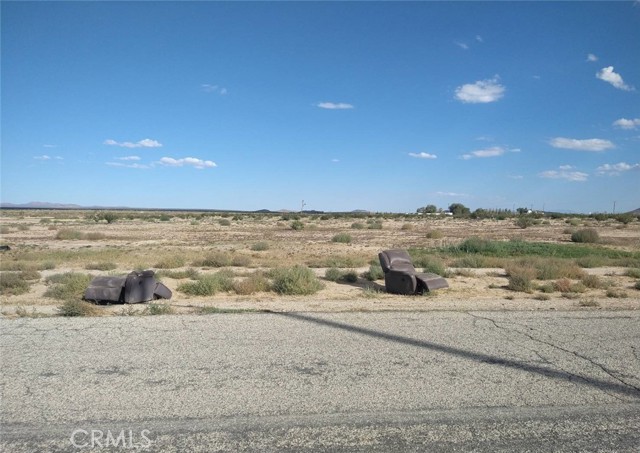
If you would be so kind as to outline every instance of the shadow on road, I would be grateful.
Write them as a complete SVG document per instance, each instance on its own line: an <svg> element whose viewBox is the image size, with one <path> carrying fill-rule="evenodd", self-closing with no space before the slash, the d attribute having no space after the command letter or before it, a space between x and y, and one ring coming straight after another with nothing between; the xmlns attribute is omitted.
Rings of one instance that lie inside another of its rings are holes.
<svg viewBox="0 0 640 453"><path fill-rule="evenodd" d="M384 340L450 354L480 363L486 363L520 370L554 379L578 383L606 391L614 392L622 395L640 398L640 390L632 386L569 373L565 371L552 369L534 365L524 362L502 358L498 356L480 353L454 347L383 332L367 328L360 327L345 323L320 318L300 313L283 312L274 314L306 322L310 322L321 325Z"/></svg>

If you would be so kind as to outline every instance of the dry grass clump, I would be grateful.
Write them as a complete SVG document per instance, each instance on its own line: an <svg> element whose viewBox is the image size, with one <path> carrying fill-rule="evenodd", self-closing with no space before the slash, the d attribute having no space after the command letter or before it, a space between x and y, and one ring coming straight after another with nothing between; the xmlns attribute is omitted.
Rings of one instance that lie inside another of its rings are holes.
<svg viewBox="0 0 640 453"><path fill-rule="evenodd" d="M214 252L209 254L201 260L197 260L193 262L193 266L200 267L210 267L214 268L230 266L232 262L231 257L227 253L221 252Z"/></svg>
<svg viewBox="0 0 640 453"><path fill-rule="evenodd" d="M234 255L231 260L231 266L238 267L249 267L251 264L251 259L249 256L243 255Z"/></svg>
<svg viewBox="0 0 640 453"><path fill-rule="evenodd" d="M379 263L372 263L369 268L370 269L361 275L366 279L370 281L380 280L384 278L384 271Z"/></svg>
<svg viewBox="0 0 640 453"><path fill-rule="evenodd" d="M286 268L277 268L272 270L269 274L272 280L272 288L276 293L284 295L309 295L314 294L323 288L324 286L317 278L311 269L299 265Z"/></svg>
<svg viewBox="0 0 640 453"><path fill-rule="evenodd" d="M592 228L588 228L586 229L582 229L575 232L571 235L571 241L579 243L595 243L599 242L599 236L596 230Z"/></svg>
<svg viewBox="0 0 640 453"><path fill-rule="evenodd" d="M537 273L536 268L518 265L513 265L504 269L507 272L508 282L507 288L513 291L524 292L532 292L532 280L536 277Z"/></svg>
<svg viewBox="0 0 640 453"><path fill-rule="evenodd" d="M85 269L89 270L93 270L106 271L113 270L117 268L116 264L112 262L95 262L93 263L89 263L85 265Z"/></svg>
<svg viewBox="0 0 640 453"><path fill-rule="evenodd" d="M339 233L335 235L334 235L332 239L332 242L341 243L351 243L352 241L352 236L347 233Z"/></svg>
<svg viewBox="0 0 640 453"><path fill-rule="evenodd" d="M77 230L69 229L60 229L56 234L55 238L59 240L101 240L106 239L106 234L99 232L93 232L85 233Z"/></svg>
<svg viewBox="0 0 640 453"><path fill-rule="evenodd" d="M585 287L589 288L594 289L599 289L604 287L605 285L601 278L596 275L586 275L581 278L582 283Z"/></svg>
<svg viewBox="0 0 640 453"><path fill-rule="evenodd" d="M628 294L624 291L616 288L611 288L606 291L606 296L610 298L627 298Z"/></svg>
<svg viewBox="0 0 640 453"><path fill-rule="evenodd" d="M429 239L440 239L444 237L444 233L442 231L438 230L431 230L427 232L426 237Z"/></svg>
<svg viewBox="0 0 640 453"><path fill-rule="evenodd" d="M211 296L218 292L227 292L233 290L233 273L227 270L223 270L213 274L200 275L196 281L183 283L178 286L178 290L188 295L197 296Z"/></svg>
<svg viewBox="0 0 640 453"><path fill-rule="evenodd" d="M80 299L92 280L92 276L86 274L70 272L60 274L56 274L51 276L46 279L47 284L51 285L46 291L43 296L61 300Z"/></svg>
<svg viewBox="0 0 640 453"><path fill-rule="evenodd" d="M265 251L269 249L270 247L268 242L264 241L260 241L252 245L250 248L253 251Z"/></svg>
<svg viewBox="0 0 640 453"><path fill-rule="evenodd" d="M20 273L14 272L0 272L0 295L5 296L19 295L28 292L30 288L30 284Z"/></svg>
<svg viewBox="0 0 640 453"><path fill-rule="evenodd" d="M558 280L554 282L554 288L558 291L562 293L581 293L586 291L586 286L580 282L574 283L570 280L566 278Z"/></svg>
<svg viewBox="0 0 640 453"><path fill-rule="evenodd" d="M70 299L65 301L62 305L58 307L58 315L68 317L73 317L96 316L100 314L99 308L93 304L81 300L75 299Z"/></svg>
<svg viewBox="0 0 640 453"><path fill-rule="evenodd" d="M248 295L260 292L267 292L270 288L269 282L262 272L255 272L244 279L233 282L233 289L237 294L242 295Z"/></svg>
<svg viewBox="0 0 640 453"><path fill-rule="evenodd" d="M357 273L353 270L347 270L347 271L333 267L326 270L325 275L325 279L330 281L337 282L344 282L353 283L357 282L358 278Z"/></svg>
<svg viewBox="0 0 640 453"><path fill-rule="evenodd" d="M354 268L366 266L367 261L364 257L360 256L338 255L333 255L324 258L320 258L311 260L306 263L310 268L329 268L333 267L340 268Z"/></svg>
<svg viewBox="0 0 640 453"><path fill-rule="evenodd" d="M185 265L185 258L181 255L171 255L173 256L168 256L164 258L160 261L156 263L153 267L161 269L172 269L182 267Z"/></svg>
<svg viewBox="0 0 640 453"><path fill-rule="evenodd" d="M155 274L156 279L161 279L165 277L175 279L196 279L200 276L199 271L191 267L184 270L166 270L160 271Z"/></svg>

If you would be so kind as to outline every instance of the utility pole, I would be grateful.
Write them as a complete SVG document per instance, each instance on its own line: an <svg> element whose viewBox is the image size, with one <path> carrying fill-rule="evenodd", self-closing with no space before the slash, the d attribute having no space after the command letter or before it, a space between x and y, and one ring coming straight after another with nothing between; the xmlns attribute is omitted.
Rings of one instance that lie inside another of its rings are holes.
<svg viewBox="0 0 640 453"><path fill-rule="evenodd" d="M302 212L303 211L306 204L303 199L301 203L301 208L300 212Z"/></svg>
<svg viewBox="0 0 640 453"><path fill-rule="evenodd" d="M613 212L611 213L615 214L616 206L616 201L614 201L613 204Z"/></svg>

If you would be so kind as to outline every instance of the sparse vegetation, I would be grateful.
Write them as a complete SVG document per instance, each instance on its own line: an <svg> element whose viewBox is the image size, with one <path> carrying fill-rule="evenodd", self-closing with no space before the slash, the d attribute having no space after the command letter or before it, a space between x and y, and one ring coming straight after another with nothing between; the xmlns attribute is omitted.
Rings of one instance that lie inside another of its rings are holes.
<svg viewBox="0 0 640 453"><path fill-rule="evenodd" d="M306 267L297 265L292 267L275 269L270 272L270 276L272 279L272 287L275 292L285 295L309 295L314 294L324 287L324 286L310 269Z"/></svg>
<svg viewBox="0 0 640 453"><path fill-rule="evenodd" d="M252 245L251 248L252 251L264 251L269 250L269 243L265 241L261 241Z"/></svg>
<svg viewBox="0 0 640 453"><path fill-rule="evenodd" d="M175 254L177 255L171 255L164 258L160 261L156 263L153 267L160 269L173 269L183 267L185 264L185 260L183 256Z"/></svg>
<svg viewBox="0 0 640 453"><path fill-rule="evenodd" d="M93 278L91 275L72 272L68 272L66 273L52 275L45 280L50 285L43 296L61 300L80 299Z"/></svg>
<svg viewBox="0 0 640 453"><path fill-rule="evenodd" d="M85 269L90 270L95 270L106 271L113 270L117 268L116 264L112 262L103 262L101 263L90 263L85 266Z"/></svg>
<svg viewBox="0 0 640 453"><path fill-rule="evenodd" d="M575 232L571 235L571 241L578 243L595 243L599 242L599 235L595 229L587 228L589 229L582 229Z"/></svg>
<svg viewBox="0 0 640 453"><path fill-rule="evenodd" d="M211 296L218 292L225 292L233 290L233 275L231 272L222 270L214 274L207 274L199 276L196 281L183 283L178 286L177 290L185 294L193 296Z"/></svg>
<svg viewBox="0 0 640 453"><path fill-rule="evenodd" d="M536 269L531 267L517 266L513 266L504 270L507 272L508 282L507 289L520 292L532 292L532 281L536 275Z"/></svg>
<svg viewBox="0 0 640 453"><path fill-rule="evenodd" d="M30 288L30 284L20 273L14 272L0 272L0 295L5 296L19 295L28 292Z"/></svg>
<svg viewBox="0 0 640 453"><path fill-rule="evenodd" d="M144 315L165 315L174 313L174 309L170 305L166 304L156 303L149 303L145 308L142 313Z"/></svg>
<svg viewBox="0 0 640 453"><path fill-rule="evenodd" d="M203 259L194 261L193 266L200 267L211 267L215 268L224 267L230 266L232 262L230 257L227 253L221 252L215 252L211 253L204 258Z"/></svg>
<svg viewBox="0 0 640 453"><path fill-rule="evenodd" d="M429 239L440 239L444 237L444 233L442 231L438 230L431 230L427 232L426 237Z"/></svg>
<svg viewBox="0 0 640 453"><path fill-rule="evenodd" d="M270 288L269 283L267 279L262 272L256 272L241 280L234 281L232 287L234 292L240 295L248 295L260 292L267 292Z"/></svg>
<svg viewBox="0 0 640 453"><path fill-rule="evenodd" d="M352 239L351 235L350 235L346 233L339 233L335 235L334 235L332 239L332 242L343 243L351 243Z"/></svg>
<svg viewBox="0 0 640 453"><path fill-rule="evenodd" d="M384 278L384 273L382 268L379 264L375 263L377 264L371 264L369 270L363 274L363 277L368 280L371 281L379 280Z"/></svg>
<svg viewBox="0 0 640 453"><path fill-rule="evenodd" d="M295 220L291 223L290 228L297 231L305 229L304 228L304 223L299 220Z"/></svg>
<svg viewBox="0 0 640 453"><path fill-rule="evenodd" d="M79 317L96 316L100 314L100 309L95 305L81 300L75 299L67 299L62 305L58 307L58 315L66 317Z"/></svg>

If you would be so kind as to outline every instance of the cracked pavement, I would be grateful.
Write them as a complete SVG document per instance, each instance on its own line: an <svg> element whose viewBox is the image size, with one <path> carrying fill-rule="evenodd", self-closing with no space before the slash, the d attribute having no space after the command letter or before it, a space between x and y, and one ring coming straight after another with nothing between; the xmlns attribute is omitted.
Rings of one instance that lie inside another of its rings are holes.
<svg viewBox="0 0 640 453"><path fill-rule="evenodd" d="M1 384L2 395L0 448L4 451L92 451L73 448L69 438L75 429L149 430L153 442L148 451L420 451L428 447L442 451L469 450L637 451L640 440L640 311L531 312L468 312L300 313L269 313L64 319L60 318L0 320Z"/></svg>

